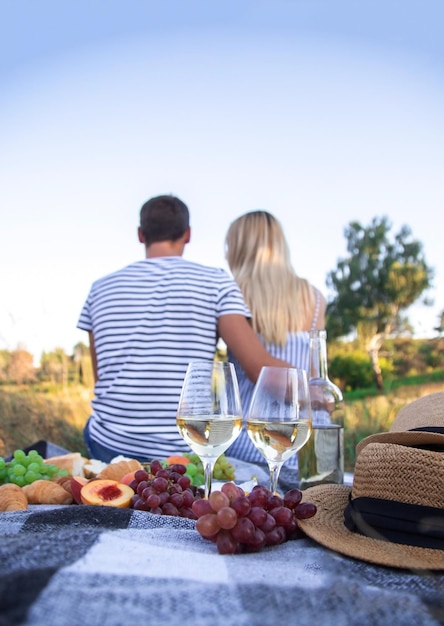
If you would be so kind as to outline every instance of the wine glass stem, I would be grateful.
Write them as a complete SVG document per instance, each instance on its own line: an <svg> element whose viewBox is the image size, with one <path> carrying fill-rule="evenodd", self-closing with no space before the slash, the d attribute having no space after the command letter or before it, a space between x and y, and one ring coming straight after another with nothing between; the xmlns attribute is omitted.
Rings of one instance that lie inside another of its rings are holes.
<svg viewBox="0 0 444 626"><path fill-rule="evenodd" d="M204 496L207 500L211 492L213 473L215 462L214 460L203 459L204 475Z"/></svg>
<svg viewBox="0 0 444 626"><path fill-rule="evenodd" d="M278 491L278 481L281 468L283 463L271 463L269 464L270 474L270 489L273 494L277 493Z"/></svg>

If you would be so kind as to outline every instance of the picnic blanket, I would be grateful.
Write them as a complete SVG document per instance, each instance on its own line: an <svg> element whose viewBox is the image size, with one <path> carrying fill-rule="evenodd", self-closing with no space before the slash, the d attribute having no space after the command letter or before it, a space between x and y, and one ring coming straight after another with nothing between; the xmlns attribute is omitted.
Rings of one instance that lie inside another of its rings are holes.
<svg viewBox="0 0 444 626"><path fill-rule="evenodd" d="M114 626L154 624L158 625L273 626L280 623L304 625L321 624L376 626L396 625L435 626L444 623L444 573L423 574L374 566L343 557L318 545L307 538L293 541L252 554L223 556L217 553L215 545L200 536L191 520L110 507L70 506L43 506L31 506L27 511L0 513L0 626L26 625L39 626Z"/></svg>

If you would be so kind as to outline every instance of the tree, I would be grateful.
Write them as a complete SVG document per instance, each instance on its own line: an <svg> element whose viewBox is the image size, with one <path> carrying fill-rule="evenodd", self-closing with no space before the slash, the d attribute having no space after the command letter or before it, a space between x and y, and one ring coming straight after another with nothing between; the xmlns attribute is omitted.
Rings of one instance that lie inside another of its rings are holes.
<svg viewBox="0 0 444 626"><path fill-rule="evenodd" d="M338 259L337 268L327 275L327 285L337 294L327 305L327 329L330 337L340 337L356 332L364 342L371 359L375 379L378 389L383 389L382 373L379 364L379 351L386 337L398 331L404 322L400 314L417 301L430 286L433 275L424 258L422 244L413 238L409 226L403 226L393 238L388 237L391 225L387 217L374 218L368 227L364 227L358 222L351 222L344 232L347 242L348 258ZM431 304L426 299L423 304Z"/></svg>
<svg viewBox="0 0 444 626"><path fill-rule="evenodd" d="M59 383L63 388L67 382L68 366L68 357L63 349L64 348L56 348L51 352L43 352L40 361L40 375L43 380L49 380L55 383Z"/></svg>
<svg viewBox="0 0 444 626"><path fill-rule="evenodd" d="M18 348L10 353L10 358L7 369L7 380L16 384L21 384L35 382L36 378L32 354L22 348Z"/></svg>
<svg viewBox="0 0 444 626"><path fill-rule="evenodd" d="M444 311L443 309L439 315L438 324L438 326L433 329L436 330L439 335L442 335L444 332Z"/></svg>

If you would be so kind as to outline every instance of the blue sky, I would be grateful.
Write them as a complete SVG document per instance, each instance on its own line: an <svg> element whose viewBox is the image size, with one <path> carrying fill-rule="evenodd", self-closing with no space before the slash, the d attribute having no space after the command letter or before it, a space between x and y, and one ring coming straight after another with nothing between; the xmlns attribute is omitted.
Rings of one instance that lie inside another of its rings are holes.
<svg viewBox="0 0 444 626"><path fill-rule="evenodd" d="M434 307L415 306L408 312L419 336L430 336L444 305L444 262L442 251L444 136L444 44L442 34L444 4L439 0L348 0L276 0L172 1L168 0L84 1L0 1L0 205L2 221L0 232L0 348L14 349L20 343L36 355L59 346L70 352L76 342L87 337L74 327L92 280L144 256L136 235L138 212L145 199L161 193L177 193L191 210L192 240L186 251L187 258L225 268L223 241L229 223L243 212L259 208L273 212L284 224L296 271L328 294L325 277L346 253L345 226L354 219L367 226L374 216L388 215L395 233L405 223L423 244L427 262L436 270L433 288L428 294L435 302Z"/></svg>

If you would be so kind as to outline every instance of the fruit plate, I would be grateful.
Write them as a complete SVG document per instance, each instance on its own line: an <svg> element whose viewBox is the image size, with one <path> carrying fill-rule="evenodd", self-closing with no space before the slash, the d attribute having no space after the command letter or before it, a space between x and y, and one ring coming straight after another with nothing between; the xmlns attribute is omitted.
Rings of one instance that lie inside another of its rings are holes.
<svg viewBox="0 0 444 626"><path fill-rule="evenodd" d="M269 478L269 474L266 468L256 464L239 460L228 456L228 459L235 469L235 482L237 485L254 480L258 483L268 484Z"/></svg>
<svg viewBox="0 0 444 626"><path fill-rule="evenodd" d="M251 480L240 483L237 481L227 481L229 482L233 482L239 487L247 494L252 490L254 486L258 484L257 478L252 478ZM212 481L212 491L220 491L225 482L217 481ZM204 487L202 484L202 488Z"/></svg>

